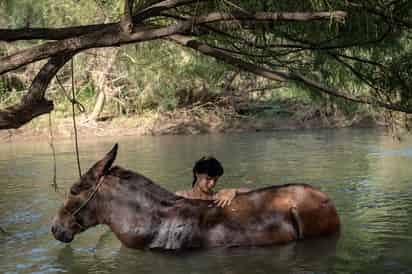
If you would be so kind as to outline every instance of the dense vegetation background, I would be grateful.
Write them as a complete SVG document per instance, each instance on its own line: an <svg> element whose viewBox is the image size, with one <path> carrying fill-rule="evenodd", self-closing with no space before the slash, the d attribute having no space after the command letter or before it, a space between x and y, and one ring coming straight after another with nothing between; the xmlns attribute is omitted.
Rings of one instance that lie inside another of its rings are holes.
<svg viewBox="0 0 412 274"><path fill-rule="evenodd" d="M88 121L117 117L132 117L149 113L175 113L179 111L185 115L203 116L204 122L213 114L221 120L228 119L232 122L246 117L272 119L291 117L309 126L315 120L325 126L347 126L369 117L380 120L390 113L378 105L394 106L406 113L412 109L411 74L412 70L411 29L411 4L407 1L215 1L211 4L200 2L194 5L177 9L163 17L150 20L159 25L166 24L178 17L202 13L217 7L221 12L238 10L287 12L292 11L328 11L343 10L349 15L343 20L297 22L266 22L259 24L247 21L223 22L217 31L208 32L207 28L196 30L204 41L219 48L223 46L244 61L261 65L267 68L305 75L327 87L345 91L345 96L334 96L299 81L277 82L239 69L167 40L157 40L121 46L86 50L76 55L74 62L76 97L85 108L84 119ZM15 29L41 27L62 27L119 21L123 15L123 1L107 0L1 0L0 5L0 29ZM0 109L16 104L24 95L44 61L40 61L0 76ZM46 95L55 102L55 117L70 117L70 102L58 82L53 80ZM6 56L21 49L41 44L41 39L0 44L0 56ZM70 62L59 72L58 77L68 93L71 83ZM145 5L158 1L135 1L134 11ZM391 113L388 116L401 118L403 125L407 126L408 116ZM212 30L218 26L211 24L207 26ZM236 24L236 32L231 32Z"/></svg>

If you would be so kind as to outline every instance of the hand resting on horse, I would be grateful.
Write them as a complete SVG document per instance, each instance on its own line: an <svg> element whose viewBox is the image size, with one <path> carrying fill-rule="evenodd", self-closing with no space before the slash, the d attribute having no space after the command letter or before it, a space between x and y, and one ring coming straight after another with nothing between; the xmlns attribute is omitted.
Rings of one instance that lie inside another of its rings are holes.
<svg viewBox="0 0 412 274"><path fill-rule="evenodd" d="M232 201L236 196L237 194L246 193L250 191L250 189L244 188L240 188L236 189L222 189L217 192L213 197L214 202L217 206L221 207L230 206L232 202Z"/></svg>
<svg viewBox="0 0 412 274"><path fill-rule="evenodd" d="M193 190L189 190L177 191L175 194L181 197L191 199L210 200L214 202L218 207L221 207L230 206L233 200L238 194L242 193L246 193L250 191L250 189L244 188L241 188L237 189L222 189L217 192L207 196L199 195L194 191Z"/></svg>

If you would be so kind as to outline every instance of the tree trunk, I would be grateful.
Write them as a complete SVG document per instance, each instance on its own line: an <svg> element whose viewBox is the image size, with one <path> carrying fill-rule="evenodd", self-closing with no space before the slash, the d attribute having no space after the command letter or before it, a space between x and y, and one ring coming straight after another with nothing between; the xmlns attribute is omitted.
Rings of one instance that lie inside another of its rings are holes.
<svg viewBox="0 0 412 274"><path fill-rule="evenodd" d="M89 116L88 119L90 121L96 121L99 119L100 115L103 111L106 99L106 95L104 91L105 90L101 90L97 93L96 102L93 111Z"/></svg>
<svg viewBox="0 0 412 274"><path fill-rule="evenodd" d="M112 81L112 74L117 54L119 49L117 48L109 48L104 51L104 56L102 57L100 56L96 57L96 60L93 65L95 67L100 67L104 69L98 72L94 71L91 73L91 77L94 83L94 86L97 92L95 105L93 111L88 118L89 121L97 121L103 111L106 100L115 95L114 94L114 89Z"/></svg>

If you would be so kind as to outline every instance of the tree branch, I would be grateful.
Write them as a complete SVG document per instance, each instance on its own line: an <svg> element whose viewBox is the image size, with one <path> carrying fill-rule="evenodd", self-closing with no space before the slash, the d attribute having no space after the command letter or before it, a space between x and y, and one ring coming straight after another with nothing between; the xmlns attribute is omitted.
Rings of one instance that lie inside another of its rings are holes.
<svg viewBox="0 0 412 274"><path fill-rule="evenodd" d="M336 11L334 12L299 12L289 13L285 12L279 13L274 12L242 13L238 12L232 13L213 12L202 16L189 18L188 20L192 20L192 24L201 24L210 23L218 21L244 20L267 21L302 21L323 20L334 19L340 21L344 19L347 15L344 11ZM16 29L12 30L8 29L0 29L0 41L10 42L20 40L31 40L35 39L54 40L61 40L84 35L89 34L96 31L103 32L116 28L121 22L116 23L100 24L62 28L32 28ZM178 0L164 1L142 11L133 17L132 23L135 25L139 23L144 16L149 16L145 12L160 14L159 12L180 5L197 2L193 0L178 1ZM166 2L164 6L159 4Z"/></svg>
<svg viewBox="0 0 412 274"><path fill-rule="evenodd" d="M86 49L103 47L118 46L122 44L151 40L160 38L180 31L189 28L190 24L187 22L184 24L180 24L169 26L170 27L158 28L141 26L136 29L133 33L129 34L123 32L119 30L119 25L115 25L106 28L101 31L94 32L90 34L54 42L50 42L34 47L17 52L11 55L0 58L0 74L16 69L24 65L56 55L74 51L78 52Z"/></svg>
<svg viewBox="0 0 412 274"><path fill-rule="evenodd" d="M380 107L390 110L403 112L405 113L412 114L412 109L398 104L391 104L385 103L380 101L367 98L353 97L347 92L341 91L337 89L323 85L320 83L310 79L300 74L292 71L289 75L289 79L292 80L303 83L305 86L310 87L336 97L342 98L353 102L358 103L365 104L373 106Z"/></svg>
<svg viewBox="0 0 412 274"><path fill-rule="evenodd" d="M96 24L84 26L80 26L59 28L33 28L11 29L0 29L0 41L11 42L21 40L33 40L37 39L52 40L60 40L83 35L89 33L102 30L102 29L109 28L113 27L117 23L111 23L107 24Z"/></svg>
<svg viewBox="0 0 412 274"><path fill-rule="evenodd" d="M133 30L133 20L132 16L133 10L133 5L134 1L132 0L124 0L125 3L124 8L124 16L121 21L120 23L122 28L124 32L129 33L131 33Z"/></svg>
<svg viewBox="0 0 412 274"><path fill-rule="evenodd" d="M197 24L210 23L218 21L232 21L234 20L247 21L308 21L334 19L338 21L341 21L345 19L347 15L347 13L343 11L336 11L332 12L260 12L252 13L234 12L230 13L214 12L201 16L191 18Z"/></svg>
<svg viewBox="0 0 412 274"><path fill-rule="evenodd" d="M234 14L213 12L202 16L194 17L186 21L181 21L175 24L164 27L160 27L136 26L132 33L126 33L122 31L119 23L114 25L108 26L102 30L78 37L75 37L59 41L46 43L39 46L20 51L6 57L0 58L0 74L13 70L27 64L69 51L79 51L92 48L116 46L124 44L151 40L161 38L191 29L195 25L221 21L240 20L260 20L264 21L283 20L300 21L315 20L331 18L340 19L346 17L346 12L337 11L333 12L287 13L271 13L263 12L251 14L239 13Z"/></svg>
<svg viewBox="0 0 412 274"><path fill-rule="evenodd" d="M364 98L351 96L349 92L342 91L331 87L328 87L324 85L306 77L299 73L295 72L291 72L275 71L249 63L234 57L224 51L224 50L215 48L205 43L200 42L190 37L179 35L173 35L168 37L168 39L177 43L183 46L191 48L204 54L215 58L242 69L269 79L283 82L290 81L300 82L306 86L330 95L336 97L343 98L352 102L370 105L385 108L390 110L399 111L407 113L412 113L412 109L395 104L389 104L368 98Z"/></svg>
<svg viewBox="0 0 412 274"><path fill-rule="evenodd" d="M53 57L44 65L36 76L31 85L27 94L22 99L20 104L12 106L0 111L0 130L3 129L18 128L30 121L34 118L43 114L51 112L53 109L53 102L44 98L45 93L49 84L60 68L64 66L65 63L73 57L74 52L70 52L68 53Z"/></svg>
<svg viewBox="0 0 412 274"><path fill-rule="evenodd" d="M10 30L10 29L0 29L0 41L9 42L21 40L33 40L37 39L50 40L61 40L88 34L97 31L102 31L107 28L113 28L114 26L119 24L119 21L114 23L102 24L96 24L84 26L80 26L60 28L27 28ZM133 17L133 25L139 24L145 19L151 16L155 16L160 14L160 12L180 6L200 2L206 2L212 0L167 0L155 4L142 10Z"/></svg>
<svg viewBox="0 0 412 274"><path fill-rule="evenodd" d="M224 50L213 47L205 43L200 42L190 37L181 35L173 35L166 38L172 41L183 46L191 48L204 54L210 56L244 70L264 77L273 80L283 82L287 82L287 75L283 72L272 71L234 57Z"/></svg>

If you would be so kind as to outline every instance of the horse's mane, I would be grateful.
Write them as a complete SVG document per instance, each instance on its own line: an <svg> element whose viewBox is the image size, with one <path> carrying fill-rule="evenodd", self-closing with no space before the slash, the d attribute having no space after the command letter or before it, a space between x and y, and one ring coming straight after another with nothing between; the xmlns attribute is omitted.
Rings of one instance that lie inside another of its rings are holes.
<svg viewBox="0 0 412 274"><path fill-rule="evenodd" d="M120 178L120 184L127 184L130 188L138 190L141 192L143 191L146 195L144 196L150 196L150 197L162 202L171 202L178 199L178 196L162 187L154 182L150 179L136 172L123 168L119 166L115 166L110 169L108 175Z"/></svg>

